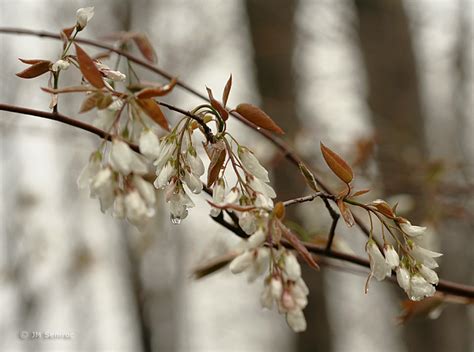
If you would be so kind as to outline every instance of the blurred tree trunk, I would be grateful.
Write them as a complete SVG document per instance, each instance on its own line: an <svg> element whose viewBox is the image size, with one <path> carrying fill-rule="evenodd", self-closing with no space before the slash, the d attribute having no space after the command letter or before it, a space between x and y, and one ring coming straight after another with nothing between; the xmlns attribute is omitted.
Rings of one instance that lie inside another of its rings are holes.
<svg viewBox="0 0 474 352"><path fill-rule="evenodd" d="M262 100L262 108L285 130L287 140L291 143L296 137L300 130L301 126L297 118L295 83L292 65L293 53L295 42L295 20L294 15L298 0L276 0L270 3L256 0L247 0L246 4L254 52L255 72L257 80L257 84ZM298 335L297 351L331 351L331 343L324 295L323 272L315 273L312 269L304 268L305 279L310 289L309 303L305 313L308 324L307 331ZM275 169L274 180L279 199L287 199L301 195L305 188L298 170L285 159ZM301 221L292 210L286 216L291 219Z"/></svg>
<svg viewBox="0 0 474 352"><path fill-rule="evenodd" d="M410 216L414 221L419 222L425 217L425 199L422 166L427 156L423 116L416 70L416 66L408 20L401 0L355 0L356 8L359 19L359 28L360 46L365 64L369 89L368 102L372 112L372 120L379 141L377 159L381 176L383 190L386 195L405 193L414 197L416 208Z"/></svg>
<svg viewBox="0 0 474 352"><path fill-rule="evenodd" d="M365 64L369 89L368 101L372 112L372 120L379 141L377 159L381 176L383 191L387 195L406 193L415 199L415 208L409 216L414 222L418 223L427 217L429 209L429 196L423 170L428 156L426 144L424 124L414 53L408 19L401 0L385 0L381 1L355 0L356 9L359 20L359 28L360 46ZM445 315L436 321L421 320L408 323L405 329L406 344L409 351L428 351L433 352L446 350L442 343L446 330ZM466 350L467 346L464 342L468 330L451 319L449 324L457 331L457 347L450 345L450 350Z"/></svg>

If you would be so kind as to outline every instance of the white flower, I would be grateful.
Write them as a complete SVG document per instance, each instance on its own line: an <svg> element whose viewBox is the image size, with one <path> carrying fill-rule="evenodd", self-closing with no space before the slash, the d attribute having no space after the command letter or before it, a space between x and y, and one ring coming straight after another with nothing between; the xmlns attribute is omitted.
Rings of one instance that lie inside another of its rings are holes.
<svg viewBox="0 0 474 352"><path fill-rule="evenodd" d="M410 285L410 275L407 269L403 267L399 266L401 267L396 268L396 275L399 286L407 292L408 292Z"/></svg>
<svg viewBox="0 0 474 352"><path fill-rule="evenodd" d="M193 174L187 171L185 171L184 181L188 187L194 194L198 194L202 191L203 187L203 184L198 177L197 177Z"/></svg>
<svg viewBox="0 0 474 352"><path fill-rule="evenodd" d="M93 154L90 159L88 163L81 172L77 180L77 184L79 188L79 189L83 189L89 186L91 182L95 175L99 172L101 165L101 163L100 156L96 154Z"/></svg>
<svg viewBox="0 0 474 352"><path fill-rule="evenodd" d="M160 151L158 157L154 163L156 167L156 175L159 175L161 171L164 166L168 161L172 155L175 150L175 145L169 138L163 140L160 144Z"/></svg>
<svg viewBox="0 0 474 352"><path fill-rule="evenodd" d="M219 179L214 187L212 191L212 202L216 204L220 204L224 201L225 195L225 183L223 179ZM212 217L216 217L217 216L221 213L221 209L213 207L212 207L210 212Z"/></svg>
<svg viewBox="0 0 474 352"><path fill-rule="evenodd" d="M154 188L152 184L146 181L141 177L137 175L134 175L132 180L133 184L136 188L146 203L148 207L154 207L156 200L155 188Z"/></svg>
<svg viewBox="0 0 474 352"><path fill-rule="evenodd" d="M158 176L155 180L154 185L157 189L161 189L165 187L168 183L171 177L175 175L176 174L176 170L174 166L173 166L171 162L168 162L165 166L165 167L161 169L161 171Z"/></svg>
<svg viewBox="0 0 474 352"><path fill-rule="evenodd" d="M92 125L104 131L108 131L111 129L114 122L116 118L116 112L111 110L107 108L107 109L98 110L97 114L97 118L93 120Z"/></svg>
<svg viewBox="0 0 474 352"><path fill-rule="evenodd" d="M256 198L254 202L255 206L266 209L270 210L272 209L274 205L272 199L269 198L260 193L256 193Z"/></svg>
<svg viewBox="0 0 474 352"><path fill-rule="evenodd" d="M100 62L96 62L96 65L100 72L113 81L123 81L126 79L126 75L122 73L119 71L111 70L109 66Z"/></svg>
<svg viewBox="0 0 474 352"><path fill-rule="evenodd" d="M195 150L191 148L191 150L187 152L186 158L187 162L191 169L193 174L198 175L196 176L201 176L204 174L205 170L204 165L200 157L197 155Z"/></svg>
<svg viewBox="0 0 474 352"><path fill-rule="evenodd" d="M408 221L404 222L401 222L400 224L400 228L401 228L403 232L412 237L416 237L421 235L425 232L427 228L425 227L417 226L413 225Z"/></svg>
<svg viewBox="0 0 474 352"><path fill-rule="evenodd" d="M111 167L122 175L126 176L132 172L138 174L145 174L148 170L147 166L140 156L133 151L125 142L115 139L112 144L112 149L110 155L110 163Z"/></svg>
<svg viewBox="0 0 474 352"><path fill-rule="evenodd" d="M169 203L170 213L171 219L173 223L177 224L183 219L187 217L188 213L188 209L195 206L191 199L181 187L170 196Z"/></svg>
<svg viewBox="0 0 474 352"><path fill-rule="evenodd" d="M306 330L307 326L307 324L303 313L301 309L297 310L293 310L287 313L286 318L288 324L292 329L295 332L301 332Z"/></svg>
<svg viewBox="0 0 474 352"><path fill-rule="evenodd" d="M240 198L240 192L238 188L237 187L233 187L230 192L226 195L223 201L224 204L231 204L238 203L238 201Z"/></svg>
<svg viewBox="0 0 474 352"><path fill-rule="evenodd" d="M147 129L142 131L139 138L139 149L141 153L151 160L155 160L159 156L160 150L160 143L155 133L151 129Z"/></svg>
<svg viewBox="0 0 474 352"><path fill-rule="evenodd" d="M260 302L263 308L272 309L273 307L273 300L278 302L281 300L283 291L283 285L281 279L276 277L274 277L269 280L265 280L265 284L264 289L260 297Z"/></svg>
<svg viewBox="0 0 474 352"><path fill-rule="evenodd" d="M431 284L437 285L439 281L439 279L437 273L431 269L422 264L420 267L419 272L423 277L425 280Z"/></svg>
<svg viewBox="0 0 474 352"><path fill-rule="evenodd" d="M246 270L252 264L253 260L253 252L247 251L242 252L240 255L233 259L229 266L230 270L233 274L238 274Z"/></svg>
<svg viewBox="0 0 474 352"><path fill-rule="evenodd" d="M137 225L141 225L147 220L148 214L148 208L144 200L140 195L138 191L134 190L126 195L124 200L126 212L126 217L132 224Z"/></svg>
<svg viewBox="0 0 474 352"><path fill-rule="evenodd" d="M251 174L261 180L265 182L269 182L268 173L266 169L260 164L258 160L248 148L244 147L238 147L238 154L244 168Z"/></svg>
<svg viewBox="0 0 474 352"><path fill-rule="evenodd" d="M92 179L90 187L91 193L91 198L99 198L101 206L101 211L104 213L111 207L114 201L115 195L115 183L112 172L109 168L103 168Z"/></svg>
<svg viewBox="0 0 474 352"><path fill-rule="evenodd" d="M287 275L289 280L296 281L300 276L301 278L301 268L299 263L295 256L294 256L292 252L287 252L287 253L284 257L284 262L285 266L284 269Z"/></svg>
<svg viewBox="0 0 474 352"><path fill-rule="evenodd" d="M120 72L121 71L109 70L103 70L105 71L101 71L105 74L105 76L113 81L123 81L126 79L126 75Z"/></svg>
<svg viewBox="0 0 474 352"><path fill-rule="evenodd" d="M391 269L394 269L399 266L399 256L393 246L389 245L385 245L384 248L385 262L389 265Z"/></svg>
<svg viewBox="0 0 474 352"><path fill-rule="evenodd" d="M126 214L125 203L125 198L122 194L118 194L115 198L113 206L113 216L117 218L124 218Z"/></svg>
<svg viewBox="0 0 474 352"><path fill-rule="evenodd" d="M410 281L410 285L409 289L407 293L409 298L414 301L418 301L426 297L433 296L435 292L435 288L429 283L421 276L416 274L411 277Z"/></svg>
<svg viewBox="0 0 474 352"><path fill-rule="evenodd" d="M413 257L419 262L427 267L431 269L437 268L439 266L437 263L433 258L436 258L442 256L442 254L426 249L415 244L414 244L410 252L411 256Z"/></svg>
<svg viewBox="0 0 474 352"><path fill-rule="evenodd" d="M253 234L253 233L257 230L256 219L255 215L251 212L244 212L240 214L239 219L239 226L241 227L243 231L249 235Z"/></svg>
<svg viewBox="0 0 474 352"><path fill-rule="evenodd" d="M76 11L76 15L77 29L79 31L85 28L87 24L92 18L94 15L94 7L87 7L85 8L81 8Z"/></svg>
<svg viewBox="0 0 474 352"><path fill-rule="evenodd" d="M60 70L67 70L70 64L67 60L65 60L59 59L61 60L57 60L52 66L51 69L53 72L57 72Z"/></svg>
<svg viewBox="0 0 474 352"><path fill-rule="evenodd" d="M249 183L251 188L256 192L258 192L264 195L265 197L270 198L275 198L276 194L272 187L267 184L261 180L255 177L254 177L252 178L251 178Z"/></svg>
<svg viewBox="0 0 474 352"><path fill-rule="evenodd" d="M270 258L270 249L265 247L261 247L254 250L254 259L252 265L249 269L247 278L248 282L252 282L256 280L260 276L266 272L269 266Z"/></svg>
<svg viewBox="0 0 474 352"><path fill-rule="evenodd" d="M260 246L265 242L267 235L263 229L259 228L255 233L248 238L247 243L249 249L251 249L256 248Z"/></svg>
<svg viewBox="0 0 474 352"><path fill-rule="evenodd" d="M372 276L373 276L379 281L383 280L386 276L390 276L391 272L391 267L387 264L385 259L375 242L369 241L366 246L366 250L369 256L371 272Z"/></svg>

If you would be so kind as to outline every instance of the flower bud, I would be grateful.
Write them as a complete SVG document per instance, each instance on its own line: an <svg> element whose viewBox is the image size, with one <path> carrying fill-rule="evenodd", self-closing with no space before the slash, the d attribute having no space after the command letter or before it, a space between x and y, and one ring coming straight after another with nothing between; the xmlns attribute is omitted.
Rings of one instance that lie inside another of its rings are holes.
<svg viewBox="0 0 474 352"><path fill-rule="evenodd" d="M393 269L399 266L399 258L398 254L394 248L390 245L385 245L384 248L384 252L386 263L391 267L389 268Z"/></svg>
<svg viewBox="0 0 474 352"><path fill-rule="evenodd" d="M84 29L89 21L91 20L94 15L94 7L87 7L85 8L81 8L76 11L76 22L77 30L80 31Z"/></svg>

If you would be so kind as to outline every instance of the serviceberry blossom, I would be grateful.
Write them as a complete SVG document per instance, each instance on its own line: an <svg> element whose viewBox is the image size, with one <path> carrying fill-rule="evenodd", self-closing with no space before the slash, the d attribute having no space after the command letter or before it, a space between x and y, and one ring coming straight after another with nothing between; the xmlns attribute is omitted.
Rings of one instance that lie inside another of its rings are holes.
<svg viewBox="0 0 474 352"><path fill-rule="evenodd" d="M408 236L415 237L420 236L424 234L427 228L425 227L412 225L408 220L399 223L400 227L404 233L408 235Z"/></svg>
<svg viewBox="0 0 474 352"><path fill-rule="evenodd" d="M139 147L140 153L150 160L154 161L157 159L160 153L160 143L158 138L156 134L150 129L146 129L141 132L139 139Z"/></svg>
<svg viewBox="0 0 474 352"><path fill-rule="evenodd" d="M76 25L77 31L79 31L83 30L94 15L94 7L87 7L85 8L81 8L76 11Z"/></svg>
<svg viewBox="0 0 474 352"><path fill-rule="evenodd" d="M254 155L248 148L240 146L238 149L238 154L239 158L242 163L243 167L251 174L261 180L265 182L269 182L268 171L260 164L258 160Z"/></svg>
<svg viewBox="0 0 474 352"><path fill-rule="evenodd" d="M386 244L384 247L384 253L386 264L390 266L390 269L394 269L398 267L400 262L398 253L397 252L392 245Z"/></svg>
<svg viewBox="0 0 474 352"><path fill-rule="evenodd" d="M142 175L148 173L148 168L147 164L142 156L134 152L127 143L117 139L114 139L112 143L112 147L110 155L110 164L113 169L121 174L121 175L126 176L132 173Z"/></svg>
<svg viewBox="0 0 474 352"><path fill-rule="evenodd" d="M437 268L439 266L437 262L436 262L434 258L442 257L442 253L435 252L419 246L416 244L412 242L409 248L410 252L410 254L415 260L421 264L423 264L427 267L431 269Z"/></svg>
<svg viewBox="0 0 474 352"><path fill-rule="evenodd" d="M127 76L119 71L118 71L110 69L110 67L100 62L96 62L96 65L100 72L107 78L113 81L122 82L120 81L125 81L126 77Z"/></svg>
<svg viewBox="0 0 474 352"><path fill-rule="evenodd" d="M391 276L391 265L387 263L386 259L381 252L377 245L373 240L369 240L366 246L366 250L369 256L371 275L379 281L383 280L387 276Z"/></svg>
<svg viewBox="0 0 474 352"><path fill-rule="evenodd" d="M59 59L61 60L57 60L51 67L51 69L53 72L57 72L61 70L66 70L69 68L70 64L67 60Z"/></svg>

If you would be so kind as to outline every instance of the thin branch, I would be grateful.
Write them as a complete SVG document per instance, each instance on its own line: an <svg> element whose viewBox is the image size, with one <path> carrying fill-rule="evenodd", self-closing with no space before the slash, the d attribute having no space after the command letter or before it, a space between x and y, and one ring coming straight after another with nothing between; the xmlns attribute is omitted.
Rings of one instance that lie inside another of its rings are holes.
<svg viewBox="0 0 474 352"><path fill-rule="evenodd" d="M332 222L328 237L326 248L325 247L326 252L330 252L335 235L335 230L340 216L332 207L327 198L322 198L325 205L332 219Z"/></svg>

